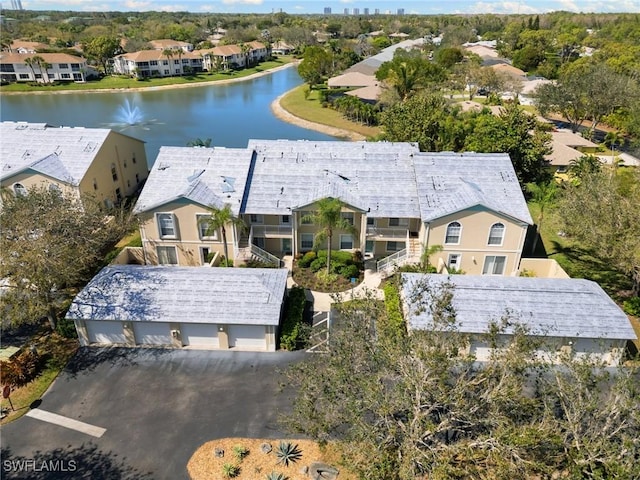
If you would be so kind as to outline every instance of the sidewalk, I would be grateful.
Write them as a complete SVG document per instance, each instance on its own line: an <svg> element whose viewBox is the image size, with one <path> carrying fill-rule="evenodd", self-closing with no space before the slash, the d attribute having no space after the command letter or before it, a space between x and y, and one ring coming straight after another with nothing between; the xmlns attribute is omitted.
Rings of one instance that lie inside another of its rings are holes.
<svg viewBox="0 0 640 480"><path fill-rule="evenodd" d="M334 302L334 298L337 296L344 300L349 300L353 298L361 298L365 296L366 292L370 292L375 298L384 299L384 294L382 290L378 288L382 279L381 275L373 269L367 269L364 273L364 280L356 287L350 290L338 293L326 293L307 290L308 297L307 300L314 302L314 311L330 311L331 306ZM291 274L287 280L287 287L290 288L295 285Z"/></svg>

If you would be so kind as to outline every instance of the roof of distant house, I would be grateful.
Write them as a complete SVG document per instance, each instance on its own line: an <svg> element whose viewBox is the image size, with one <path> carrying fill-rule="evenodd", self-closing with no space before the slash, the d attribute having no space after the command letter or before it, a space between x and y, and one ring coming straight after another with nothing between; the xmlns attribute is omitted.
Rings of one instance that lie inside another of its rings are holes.
<svg viewBox="0 0 640 480"><path fill-rule="evenodd" d="M376 84L356 89L351 91L345 92L346 95L353 96L366 101L376 101L379 97L382 92L382 88L377 82Z"/></svg>
<svg viewBox="0 0 640 480"><path fill-rule="evenodd" d="M424 38L418 38L420 39L405 40L390 46L384 49L379 53L364 60L348 68L344 73L354 72L358 72L370 75L374 75L378 68L384 63L392 60L396 50L401 49L409 50L423 46L426 42Z"/></svg>
<svg viewBox="0 0 640 480"><path fill-rule="evenodd" d="M10 45L10 49L13 50L22 49L30 51L34 51L51 48L49 45L39 42L28 41L22 40L13 40Z"/></svg>
<svg viewBox="0 0 640 480"><path fill-rule="evenodd" d="M198 323L244 324L255 325L278 325L288 274L287 269L263 269L209 268L124 265L104 267L75 298L67 313L69 319Z"/></svg>
<svg viewBox="0 0 640 480"><path fill-rule="evenodd" d="M156 49L179 48L188 48L193 46L192 44L187 42L169 39L159 39L157 40L152 40L148 42L150 45Z"/></svg>
<svg viewBox="0 0 640 480"><path fill-rule="evenodd" d="M0 64L25 64L26 59L35 57L36 56L41 57L45 62L51 64L70 63L85 63L86 61L84 58L64 53L12 53L2 52L0 55Z"/></svg>
<svg viewBox="0 0 640 480"><path fill-rule="evenodd" d="M458 332L478 334L486 333L491 322L498 322L507 315L511 321L526 324L532 334L549 337L625 339L636 339L636 335L627 317L597 283L582 279L565 279L475 275L429 275L405 273L402 277L402 294L408 313L407 322L410 329L430 329L434 323L429 307L416 310L419 305L408 305L410 296L425 287L436 290L449 282L453 285L453 296L452 305L455 311ZM513 333L513 327L507 327L505 333Z"/></svg>
<svg viewBox="0 0 640 480"><path fill-rule="evenodd" d="M496 63L498 64L491 65L490 68L493 68L496 72L500 72L504 73L508 75L519 77L525 77L526 73L522 70L511 65L503 63Z"/></svg>
<svg viewBox="0 0 640 480"><path fill-rule="evenodd" d="M5 179L29 169L73 185L78 185L108 136L122 134L106 129L75 127L57 127L43 123L9 122L1 122L0 127L0 136L2 140L0 147L0 161L2 168L0 179Z"/></svg>
<svg viewBox="0 0 640 480"><path fill-rule="evenodd" d="M342 87L361 87L374 86L379 83L374 75L369 75L359 72L350 72L328 79L328 86L333 88Z"/></svg>

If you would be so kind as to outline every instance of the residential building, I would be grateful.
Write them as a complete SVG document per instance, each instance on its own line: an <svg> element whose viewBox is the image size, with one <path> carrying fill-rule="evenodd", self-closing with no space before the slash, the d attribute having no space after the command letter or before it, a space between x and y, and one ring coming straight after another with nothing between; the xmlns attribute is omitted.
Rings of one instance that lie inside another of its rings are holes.
<svg viewBox="0 0 640 480"><path fill-rule="evenodd" d="M76 296L65 317L74 321L81 346L99 344L128 346L147 345L199 348L204 349L275 351L278 331L286 291L287 271L283 269L187 268L168 268L131 265L107 266Z"/></svg>
<svg viewBox="0 0 640 480"><path fill-rule="evenodd" d="M0 175L0 187L11 189L16 194L26 194L30 188L40 186L77 195L88 194L108 206L134 194L141 187L148 175L148 170L144 142L111 130L76 127L57 127L42 123L2 122L0 126L0 161L2 168Z"/></svg>
<svg viewBox="0 0 640 480"><path fill-rule="evenodd" d="M40 42L36 42L21 40L13 40L10 44L7 50L14 53L34 54L38 51L51 48L49 45Z"/></svg>
<svg viewBox="0 0 640 480"><path fill-rule="evenodd" d="M561 354L569 354L615 366L621 361L628 341L637 339L628 318L598 284L589 280L565 278L485 277L470 275L440 275L402 274L402 290L401 294L407 325L409 331L434 329L433 312L428 308L421 308L426 300L413 304L410 300L415 293L426 285L431 289L437 289L448 283L452 284L452 306L455 312L456 324L453 334L462 334L468 337L467 351L461 353L473 355L477 361L488 361L495 352L495 344L507 346L513 337L516 322L527 326L528 334L539 343L535 351L536 357L556 363ZM501 319L505 317L509 320L492 344L487 337L492 322L500 325Z"/></svg>
<svg viewBox="0 0 640 480"><path fill-rule="evenodd" d="M162 77L180 75L192 72L198 72L203 70L203 65L201 56L195 52L184 52L181 50L170 50L170 53L163 50L143 50L135 52L122 54L113 58L111 62L114 74L129 75L141 78L152 77Z"/></svg>
<svg viewBox="0 0 640 480"><path fill-rule="evenodd" d="M324 7L324 12L323 10L324 15L331 15L332 11L331 7Z"/></svg>
<svg viewBox="0 0 640 480"><path fill-rule="evenodd" d="M152 40L148 42L153 48L157 50L176 49L180 49L186 52L191 52L194 48L193 44L186 42L169 39L160 39L158 40Z"/></svg>
<svg viewBox="0 0 640 480"><path fill-rule="evenodd" d="M224 70L242 68L253 65L268 59L271 53L267 47L261 42L253 41L245 44L237 45L230 45L218 46L211 49L196 51L193 53L199 53L203 62L203 68L208 71L221 69Z"/></svg>
<svg viewBox="0 0 640 480"><path fill-rule="evenodd" d="M1 52L0 57L0 77L3 82L37 82L41 83L58 82L85 82L87 77L87 63L85 59L64 53L9 53ZM42 62L29 65L29 59L40 57Z"/></svg>
<svg viewBox="0 0 640 480"><path fill-rule="evenodd" d="M370 14L370 9L365 7L363 11L364 15L367 16Z"/></svg>
<svg viewBox="0 0 640 480"><path fill-rule="evenodd" d="M444 153L421 153L415 144L378 142L321 142L250 140L247 149L163 147L134 210L142 217L141 231L147 264L204 265L212 253L222 254L223 246L220 232L207 236L202 226L210 208L230 204L234 215L244 220L245 229L230 226L226 230L229 255L240 261L250 255L278 264L283 256L303 253L312 249L317 227L305 220L319 199L328 197L340 199L344 204L343 215L354 227L355 232L337 231L332 240L332 248L363 252L367 258L375 258L379 271L390 272L395 265L419 261L424 246L440 245L444 248L430 259L432 264L473 274L510 275L517 272L527 229L532 222L508 154Z"/></svg>
<svg viewBox="0 0 640 480"><path fill-rule="evenodd" d="M360 12L359 8L353 8L353 15L359 15L360 13Z"/></svg>

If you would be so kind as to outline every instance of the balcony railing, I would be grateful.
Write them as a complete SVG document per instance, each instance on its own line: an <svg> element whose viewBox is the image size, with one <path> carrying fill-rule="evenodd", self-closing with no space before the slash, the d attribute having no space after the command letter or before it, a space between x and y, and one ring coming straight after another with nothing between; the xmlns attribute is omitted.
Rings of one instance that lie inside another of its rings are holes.
<svg viewBox="0 0 640 480"><path fill-rule="evenodd" d="M377 262L377 271L387 273L395 267L400 266L406 263L409 258L408 253L406 248L384 258Z"/></svg>
<svg viewBox="0 0 640 480"><path fill-rule="evenodd" d="M251 228L253 237L291 237L293 232L291 225L257 225L253 224Z"/></svg>
<svg viewBox="0 0 640 480"><path fill-rule="evenodd" d="M408 233L409 229L405 227L393 228L384 228L372 226L367 226L366 234L368 238L369 237L385 238L394 239L403 239L407 238Z"/></svg>

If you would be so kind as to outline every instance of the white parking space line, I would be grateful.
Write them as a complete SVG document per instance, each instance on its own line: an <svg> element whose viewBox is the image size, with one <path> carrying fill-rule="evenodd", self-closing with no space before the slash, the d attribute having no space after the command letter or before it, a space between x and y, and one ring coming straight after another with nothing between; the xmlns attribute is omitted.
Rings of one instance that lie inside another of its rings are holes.
<svg viewBox="0 0 640 480"><path fill-rule="evenodd" d="M63 416L36 408L29 411L26 416L74 430L99 438L105 433L106 429L92 425Z"/></svg>

